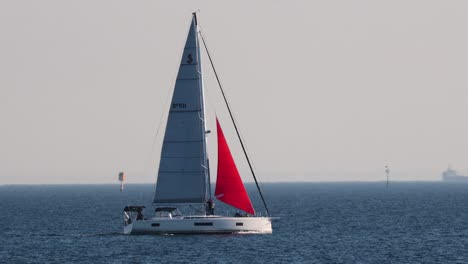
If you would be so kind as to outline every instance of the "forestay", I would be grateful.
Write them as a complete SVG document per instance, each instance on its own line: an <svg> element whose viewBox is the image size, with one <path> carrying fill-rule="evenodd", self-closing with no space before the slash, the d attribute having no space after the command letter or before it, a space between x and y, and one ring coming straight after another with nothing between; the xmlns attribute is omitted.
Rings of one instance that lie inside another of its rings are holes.
<svg viewBox="0 0 468 264"><path fill-rule="evenodd" d="M199 46L197 34L197 23L196 18L194 14L191 24L180 65L169 112L161 154L154 203L164 204L171 203L206 203L208 174L207 167L203 94Z"/></svg>

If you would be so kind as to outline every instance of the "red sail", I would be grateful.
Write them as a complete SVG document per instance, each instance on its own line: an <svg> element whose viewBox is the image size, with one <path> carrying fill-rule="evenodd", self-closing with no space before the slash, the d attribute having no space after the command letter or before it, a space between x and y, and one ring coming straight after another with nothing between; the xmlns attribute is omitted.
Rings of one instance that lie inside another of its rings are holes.
<svg viewBox="0 0 468 264"><path fill-rule="evenodd" d="M218 150L218 158L217 179L215 193L215 197L223 202L248 213L254 216L255 211L241 179L222 130L218 120L216 118L217 126Z"/></svg>

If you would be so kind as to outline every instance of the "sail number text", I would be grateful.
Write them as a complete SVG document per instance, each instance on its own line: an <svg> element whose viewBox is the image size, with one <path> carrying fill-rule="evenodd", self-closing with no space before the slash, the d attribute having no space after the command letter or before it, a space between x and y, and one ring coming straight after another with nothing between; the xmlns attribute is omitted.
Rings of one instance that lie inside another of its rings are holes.
<svg viewBox="0 0 468 264"><path fill-rule="evenodd" d="M187 108L187 104L185 103L173 103L172 106L173 109L183 109Z"/></svg>

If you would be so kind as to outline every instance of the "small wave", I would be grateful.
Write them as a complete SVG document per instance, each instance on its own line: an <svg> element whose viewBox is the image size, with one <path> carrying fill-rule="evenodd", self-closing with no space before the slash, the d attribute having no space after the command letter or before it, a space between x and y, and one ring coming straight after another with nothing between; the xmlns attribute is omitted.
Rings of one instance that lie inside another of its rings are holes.
<svg viewBox="0 0 468 264"><path fill-rule="evenodd" d="M87 237L103 237L114 236L118 236L125 235L124 233L118 232L111 232L107 233L103 233L89 234L81 234L78 236Z"/></svg>
<svg viewBox="0 0 468 264"><path fill-rule="evenodd" d="M52 233L48 234L43 234L39 236L50 237L58 237L63 236L63 234L59 234Z"/></svg>

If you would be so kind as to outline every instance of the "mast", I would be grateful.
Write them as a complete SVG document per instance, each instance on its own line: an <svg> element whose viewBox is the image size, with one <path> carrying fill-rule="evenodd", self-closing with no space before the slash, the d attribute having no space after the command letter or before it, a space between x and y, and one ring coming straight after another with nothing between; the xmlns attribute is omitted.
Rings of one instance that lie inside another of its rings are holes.
<svg viewBox="0 0 468 264"><path fill-rule="evenodd" d="M211 65L213 70L221 92L229 113L231 119L235 129L237 135L248 164L256 185L258 191L263 203L266 210L268 216L270 216L270 214L266 203L264 198L257 180L256 176L249 158L245 148L245 146L240 135L240 133L232 113L231 109L226 97L219 78L215 68L209 51L207 46L203 35L201 31L199 31L202 41L209 59Z"/></svg>
<svg viewBox="0 0 468 264"><path fill-rule="evenodd" d="M204 90L202 70L201 56L200 51L200 47L198 43L197 48L197 56L199 59L200 70L199 74L200 78L199 77L200 87L200 104L201 108L200 117L202 123L203 143L203 156L204 156L203 160L204 164L201 164L205 172L206 184L205 188L206 196L206 202L211 199L211 189L210 176L209 161L207 151L207 138L208 132L206 128L206 119L204 94ZM200 32L196 12L192 13L197 33Z"/></svg>

